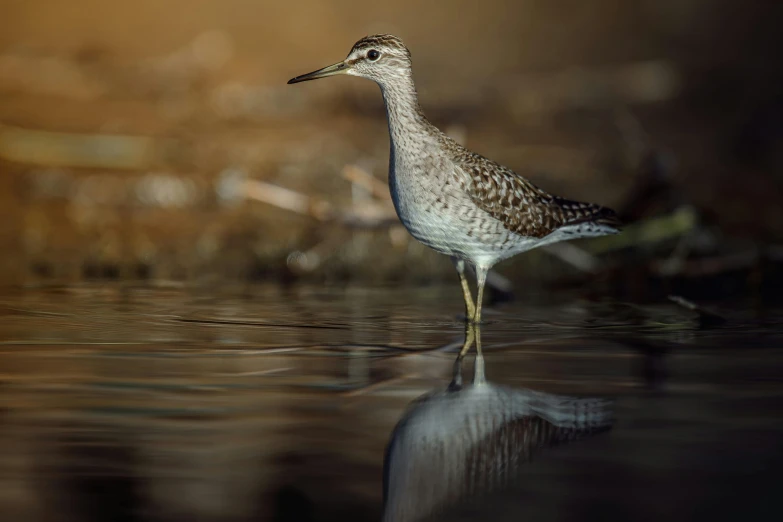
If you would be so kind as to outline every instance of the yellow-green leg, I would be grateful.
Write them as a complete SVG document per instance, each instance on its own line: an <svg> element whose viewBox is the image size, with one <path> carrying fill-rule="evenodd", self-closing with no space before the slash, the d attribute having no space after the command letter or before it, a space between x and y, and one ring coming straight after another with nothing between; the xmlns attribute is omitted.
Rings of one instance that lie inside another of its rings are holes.
<svg viewBox="0 0 783 522"><path fill-rule="evenodd" d="M461 350L458 355L458 359L462 359L468 353L474 342L476 334L475 330L476 330L473 324L469 323L465 325L465 341Z"/></svg>
<svg viewBox="0 0 783 522"><path fill-rule="evenodd" d="M459 276L463 292L464 302L465 300L466 318L467 321L471 321L475 314L475 307L470 289L465 272L465 261L460 259L452 258L454 264Z"/></svg>
<svg viewBox="0 0 783 522"><path fill-rule="evenodd" d="M472 323L467 322L465 326L465 340L461 349L454 363L453 378L449 388L454 390L462 388L462 363L465 356L467 354L474 343L475 337L475 329Z"/></svg>
<svg viewBox="0 0 783 522"><path fill-rule="evenodd" d="M465 341L454 363L453 378L449 388L454 391L461 389L463 384L462 373L462 363L464 358L467 354L474 343L476 344L476 356L474 366L474 372L473 385L481 385L486 383L484 358L481 346L481 334L480 325L468 322L465 326Z"/></svg>

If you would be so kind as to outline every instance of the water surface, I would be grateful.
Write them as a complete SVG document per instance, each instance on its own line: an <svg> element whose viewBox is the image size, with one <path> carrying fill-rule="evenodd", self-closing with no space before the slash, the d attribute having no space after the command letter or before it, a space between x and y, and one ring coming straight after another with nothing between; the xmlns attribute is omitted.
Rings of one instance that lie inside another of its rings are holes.
<svg viewBox="0 0 783 522"><path fill-rule="evenodd" d="M89 285L8 293L0 298L0 520L109 521L381 520L383 512L383 454L394 428L414 400L426 393L447 388L466 331L459 319L462 298L457 287L417 289L254 288L208 293L182 287L130 288ZM614 425L608 430L557 446L542 445L506 480L475 495L463 492L437 520L778 520L783 512L774 498L780 487L783 336L777 314L738 307L721 307L726 323L712 328L670 302L652 307L562 299L543 305L511 303L488 310L481 334L487 379L494 385L549 394L613 399Z"/></svg>

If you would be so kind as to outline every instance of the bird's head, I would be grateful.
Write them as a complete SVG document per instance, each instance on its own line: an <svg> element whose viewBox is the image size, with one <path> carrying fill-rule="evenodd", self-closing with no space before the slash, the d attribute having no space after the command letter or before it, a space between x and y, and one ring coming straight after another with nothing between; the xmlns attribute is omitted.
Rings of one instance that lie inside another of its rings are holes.
<svg viewBox="0 0 783 522"><path fill-rule="evenodd" d="M411 68L411 57L410 53L401 40L396 36L384 34L379 34L365 37L355 43L347 57L342 61L307 74L295 77L287 82L291 84L340 74L344 74L366 78L382 85L395 78L409 76Z"/></svg>

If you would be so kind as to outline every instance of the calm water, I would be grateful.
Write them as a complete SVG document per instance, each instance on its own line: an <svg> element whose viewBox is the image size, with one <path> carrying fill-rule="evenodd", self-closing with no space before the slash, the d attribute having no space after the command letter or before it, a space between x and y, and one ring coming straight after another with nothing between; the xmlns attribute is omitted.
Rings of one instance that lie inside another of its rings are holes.
<svg viewBox="0 0 783 522"><path fill-rule="evenodd" d="M781 520L783 509L777 501L783 453L780 416L783 393L783 329L776 313L721 308L727 323L707 329L690 313L668 303L654 308L564 300L546 305L507 304L488 311L480 333L489 388L512 398L498 404L471 390L473 353L464 361L465 390L448 392L454 360L464 340L459 289L455 286L422 290L295 288L258 287L216 296L182 288L130 289L96 286L29 291L0 298L0 520L67 521L116 521L382 520L384 451L399 420L398 440L413 441L405 451L389 452L396 473L407 470L408 479L391 479L389 501L404 505L412 520L424 515L440 520ZM559 406L561 396L614 399L612 429L579 430ZM478 422L502 404L518 412ZM434 390L439 394L408 409L413 400Z"/></svg>

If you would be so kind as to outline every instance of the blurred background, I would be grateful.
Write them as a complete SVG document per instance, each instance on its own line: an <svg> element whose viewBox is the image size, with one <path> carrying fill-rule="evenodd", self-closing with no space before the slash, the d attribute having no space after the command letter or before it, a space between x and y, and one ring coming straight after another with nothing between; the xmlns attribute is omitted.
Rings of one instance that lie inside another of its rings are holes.
<svg viewBox="0 0 783 522"><path fill-rule="evenodd" d="M730 0L534 1L360 3L350 0L285 2L199 0L119 4L91 1L2 0L0 6L0 244L4 253L0 275L4 284L55 284L101 279L201 282L275 280L352 281L361 283L454 281L449 261L413 241L398 224L387 194L388 138L382 99L375 84L350 77L288 87L286 79L343 58L357 38L384 31L400 35L413 52L415 78L429 119L463 144L524 174L551 192L615 207L633 225L624 239L575 243L525 255L498 268L511 282L619 280L615 288L636 288L637 298L644 298L652 280L686 281L741 272L740 279L721 283L727 293L748 288L746 275L753 272L757 286L783 257L781 118L780 3L761 0L738 3Z"/></svg>
<svg viewBox="0 0 783 522"><path fill-rule="evenodd" d="M780 285L783 281L783 3L769 0L526 0L360 2L355 0L138 0L129 3L92 0L0 0L0 521L121 521L380 520L384 446L410 402L428 391L445 389L464 338L461 292L451 262L414 241L397 221L387 190L388 134L381 94L372 82L346 77L286 86L289 78L341 60L361 36L380 32L398 34L410 48L422 106L431 121L464 145L523 174L550 192L615 208L628 224L622 235L552 245L504 262L491 273L484 341L489 382L564 395L613 397L617 422L611 431L524 464L521 482L484 506L444 517L449 520L779 520L778 479L782 459ZM512 442L537 445L546 425L536 434L505 431Z"/></svg>

